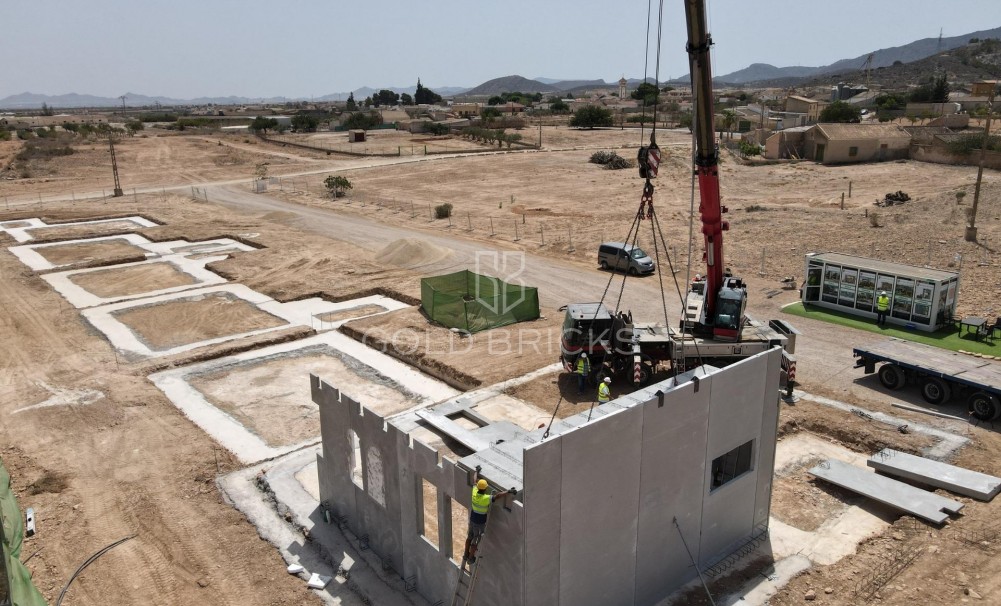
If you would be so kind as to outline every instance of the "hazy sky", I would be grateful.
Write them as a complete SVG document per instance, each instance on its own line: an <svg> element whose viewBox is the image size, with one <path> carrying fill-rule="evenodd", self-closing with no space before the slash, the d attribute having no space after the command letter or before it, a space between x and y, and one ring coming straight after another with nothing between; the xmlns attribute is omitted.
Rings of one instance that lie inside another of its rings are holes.
<svg viewBox="0 0 1001 606"><path fill-rule="evenodd" d="M5 0L0 6L0 97L22 92L60 94L72 92L110 96L130 92L186 98L221 95L310 97L360 88L413 85L419 76L426 86L473 86L492 78L509 75L571 79L642 77L644 68L647 0L502 0L498 1L306 0L267 2L252 0ZM1001 0L713 0L709 3L710 29L715 41L714 73L723 74L760 62L776 65L823 65L878 49L938 35L941 27L947 37L1001 26ZM686 74L684 1L665 0L661 78Z"/></svg>

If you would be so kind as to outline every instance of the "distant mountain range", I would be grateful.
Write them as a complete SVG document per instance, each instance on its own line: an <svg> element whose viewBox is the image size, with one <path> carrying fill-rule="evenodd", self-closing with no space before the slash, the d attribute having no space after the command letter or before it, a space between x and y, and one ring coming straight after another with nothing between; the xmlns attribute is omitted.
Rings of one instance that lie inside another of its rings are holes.
<svg viewBox="0 0 1001 606"><path fill-rule="evenodd" d="M860 73L870 53L856 57L840 60L828 65L816 67L802 66L778 67L762 63L755 63L743 69L714 77L717 82L731 84L759 84L792 86L801 81L812 82L820 78L843 74L847 77ZM494 78L473 88L452 86L428 87L444 97L489 97L506 92L543 93L580 93L588 90L617 88L617 80L610 82L603 80L564 80L546 77L531 79L516 75ZM919 61L939 53L964 46L973 38L1001 38L1001 27L945 38L927 38L900 46L872 51L871 69L889 67L898 62L905 64ZM71 93L59 95L32 94L27 92L0 99L0 109L38 109L44 103L54 108L99 107L118 107L122 102L120 98ZM312 100L305 98L271 97L267 98L235 96L186 99L125 93L127 107L223 105L272 104ZM311 99L317 101L344 101L352 93L358 102L384 88L400 93L415 94L415 86L395 87L363 87L350 92L334 93ZM670 80L670 84L683 84L688 82L687 77ZM643 79L628 79L630 89L636 87Z"/></svg>
<svg viewBox="0 0 1001 606"><path fill-rule="evenodd" d="M785 67L776 67L768 64L756 63L744 69L722 75L714 76L717 81L733 84L740 84L784 78L801 78L841 72L860 72L870 53L866 53L853 58L840 60L826 66L814 67L797 66ZM940 52L949 50L966 45L971 38L1001 38L1001 27L945 38L925 38L905 45L873 51L872 69L890 66L897 62L908 63L920 60Z"/></svg>

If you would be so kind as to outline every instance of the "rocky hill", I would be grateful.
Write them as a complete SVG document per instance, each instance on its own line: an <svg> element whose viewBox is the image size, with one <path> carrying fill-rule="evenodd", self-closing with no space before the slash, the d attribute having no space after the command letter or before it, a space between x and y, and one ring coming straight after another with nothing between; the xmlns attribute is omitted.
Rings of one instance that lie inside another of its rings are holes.
<svg viewBox="0 0 1001 606"><path fill-rule="evenodd" d="M512 75L493 79L483 83L465 92L463 96L487 96L498 95L505 92L516 92L533 93L540 92L544 93L553 92L559 92L561 89L553 85L540 82L516 75Z"/></svg>

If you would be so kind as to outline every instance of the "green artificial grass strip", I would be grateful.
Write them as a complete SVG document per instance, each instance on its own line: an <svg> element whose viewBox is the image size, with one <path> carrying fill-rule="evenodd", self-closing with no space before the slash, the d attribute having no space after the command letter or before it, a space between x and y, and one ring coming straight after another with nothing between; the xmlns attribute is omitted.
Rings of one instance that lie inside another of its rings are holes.
<svg viewBox="0 0 1001 606"><path fill-rule="evenodd" d="M805 307L801 301L782 308L784 312L793 315L836 324L860 330L917 342L953 351L965 351L990 355L1001 355L1001 339L993 342L986 340L976 341L974 333L965 331L961 334L956 328L945 328L935 332L926 332L915 329L907 329L897 325L878 327L873 320L863 318L840 311L815 306Z"/></svg>

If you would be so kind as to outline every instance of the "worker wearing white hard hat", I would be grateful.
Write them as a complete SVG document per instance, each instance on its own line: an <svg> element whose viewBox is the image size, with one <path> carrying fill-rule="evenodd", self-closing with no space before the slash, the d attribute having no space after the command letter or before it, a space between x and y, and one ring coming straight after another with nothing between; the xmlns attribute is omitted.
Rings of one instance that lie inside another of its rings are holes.
<svg viewBox="0 0 1001 606"><path fill-rule="evenodd" d="M578 393L583 393L586 388L587 379L591 370L590 362L586 352L582 352L575 363L575 373L578 379Z"/></svg>
<svg viewBox="0 0 1001 606"><path fill-rule="evenodd" d="M890 305L890 298L885 290L882 290L876 300L877 321L877 325L882 326L886 326L886 318Z"/></svg>
<svg viewBox="0 0 1001 606"><path fill-rule="evenodd" d="M598 403L601 404L606 403L610 401L610 390L611 378L606 376L599 385L598 390Z"/></svg>

